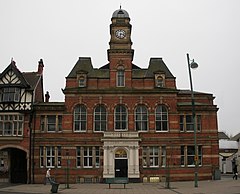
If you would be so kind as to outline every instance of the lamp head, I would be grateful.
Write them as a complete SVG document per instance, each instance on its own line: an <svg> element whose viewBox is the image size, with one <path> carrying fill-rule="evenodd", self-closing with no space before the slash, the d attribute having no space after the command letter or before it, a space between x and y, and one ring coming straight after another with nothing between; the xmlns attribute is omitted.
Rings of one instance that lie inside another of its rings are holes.
<svg viewBox="0 0 240 194"><path fill-rule="evenodd" d="M194 69L198 68L198 64L195 62L193 61L195 60L193 60L190 65L191 68Z"/></svg>

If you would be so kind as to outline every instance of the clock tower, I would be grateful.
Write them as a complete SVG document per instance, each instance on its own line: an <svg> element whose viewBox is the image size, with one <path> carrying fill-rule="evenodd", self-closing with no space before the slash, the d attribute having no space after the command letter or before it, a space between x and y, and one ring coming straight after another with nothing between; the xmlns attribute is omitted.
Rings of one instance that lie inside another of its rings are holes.
<svg viewBox="0 0 240 194"><path fill-rule="evenodd" d="M121 9L116 10L112 15L110 29L110 36L111 36L109 44L110 45L110 49L108 49L108 58L110 66L110 83L111 87L122 87L129 88L131 87L132 71L132 63L134 52L133 48L132 50L131 31L132 27L130 23L130 20L128 12L124 10L120 8Z"/></svg>

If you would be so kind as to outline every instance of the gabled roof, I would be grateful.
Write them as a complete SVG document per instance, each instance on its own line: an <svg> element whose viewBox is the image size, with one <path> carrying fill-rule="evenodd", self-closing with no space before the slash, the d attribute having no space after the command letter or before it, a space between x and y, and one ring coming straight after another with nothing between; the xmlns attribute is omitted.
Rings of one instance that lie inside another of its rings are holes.
<svg viewBox="0 0 240 194"><path fill-rule="evenodd" d="M16 66L15 62L13 60L8 67L0 74L0 80L6 76L6 75L9 71L13 71L16 76L17 76L21 83L17 84L23 87L30 87L30 85L27 81L23 75L18 69ZM9 83L4 83L4 85L12 85L11 83L7 84Z"/></svg>
<svg viewBox="0 0 240 194"><path fill-rule="evenodd" d="M9 71L13 71L16 76L17 76L20 81L19 85L18 83L17 85L21 87L28 88L26 89L34 90L36 86L39 82L40 78L41 80L42 75L41 75L36 72L20 72L20 71L17 67L15 62L13 60L9 65L0 75L0 81ZM10 83L9 84L4 83L4 86L14 85Z"/></svg>

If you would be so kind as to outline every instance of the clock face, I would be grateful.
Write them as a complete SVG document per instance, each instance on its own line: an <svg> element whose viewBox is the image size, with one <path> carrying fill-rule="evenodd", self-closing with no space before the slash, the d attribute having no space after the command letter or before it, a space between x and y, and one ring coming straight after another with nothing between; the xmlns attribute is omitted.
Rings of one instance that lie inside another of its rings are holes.
<svg viewBox="0 0 240 194"><path fill-rule="evenodd" d="M121 39L125 37L126 36L126 32L124 30L120 29L116 31L115 34L117 38Z"/></svg>

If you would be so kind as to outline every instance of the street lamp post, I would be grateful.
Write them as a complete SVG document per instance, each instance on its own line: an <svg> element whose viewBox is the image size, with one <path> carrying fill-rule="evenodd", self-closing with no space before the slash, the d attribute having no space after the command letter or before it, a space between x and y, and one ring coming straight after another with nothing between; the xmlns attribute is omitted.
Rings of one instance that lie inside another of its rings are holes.
<svg viewBox="0 0 240 194"><path fill-rule="evenodd" d="M70 163L69 156L69 150L66 150L67 162L66 175L66 180L67 178L66 183L66 188L69 189L70 188L69 185L69 167Z"/></svg>
<svg viewBox="0 0 240 194"><path fill-rule="evenodd" d="M191 93L192 111L192 118L194 133L194 153L195 151L194 158L195 169L194 174L194 186L197 187L198 187L198 154L197 137L197 133L196 118L195 103L193 87L191 71L191 68L194 69L198 67L198 64L192 60L191 64L190 61L189 54L187 53L188 68L189 72L190 85L191 89Z"/></svg>

